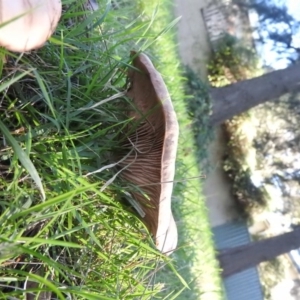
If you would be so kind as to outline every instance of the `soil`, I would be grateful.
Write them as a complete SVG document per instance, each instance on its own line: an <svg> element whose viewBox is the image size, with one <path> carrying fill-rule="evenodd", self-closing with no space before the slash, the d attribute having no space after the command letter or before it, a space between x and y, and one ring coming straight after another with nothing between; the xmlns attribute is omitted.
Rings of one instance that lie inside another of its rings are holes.
<svg viewBox="0 0 300 300"><path fill-rule="evenodd" d="M202 9L208 6L214 0L175 0L175 12L176 16L182 16L178 24L178 31L177 36L179 47L179 54L184 65L187 65L197 72L202 80L207 81L207 76L206 65L212 50L210 44L206 27L202 13ZM221 127L215 128L215 138L209 146L209 156L208 160L212 170L206 175L206 179L203 186L203 191L205 196L209 214L209 219L212 227L220 225L238 216L234 203L234 200L230 192L230 184L222 168L222 159L224 152L225 141Z"/></svg>

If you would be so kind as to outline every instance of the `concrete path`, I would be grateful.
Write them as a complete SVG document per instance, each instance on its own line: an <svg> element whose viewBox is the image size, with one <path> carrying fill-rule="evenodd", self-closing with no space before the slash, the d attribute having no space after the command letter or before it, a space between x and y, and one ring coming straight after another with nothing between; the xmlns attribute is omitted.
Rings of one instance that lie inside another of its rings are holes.
<svg viewBox="0 0 300 300"><path fill-rule="evenodd" d="M176 16L182 16L178 24L178 33L179 51L183 64L191 67L194 71L198 73L201 79L207 81L206 65L208 61L211 50L205 23L202 14L201 9L206 7L214 0L175 0L175 12ZM222 224L237 216L234 204L233 199L230 193L230 187L221 165L224 151L224 138L220 129L221 128L217 128L215 138L209 148L209 162L212 167L212 171L208 174L204 184L203 189L209 211L209 218L212 227Z"/></svg>
<svg viewBox="0 0 300 300"><path fill-rule="evenodd" d="M178 24L178 32L179 50L181 58L184 64L189 66L200 75L202 79L206 79L206 65L211 51L204 21L202 16L201 9L207 6L212 0L174 0L175 4L175 15L182 17Z"/></svg>

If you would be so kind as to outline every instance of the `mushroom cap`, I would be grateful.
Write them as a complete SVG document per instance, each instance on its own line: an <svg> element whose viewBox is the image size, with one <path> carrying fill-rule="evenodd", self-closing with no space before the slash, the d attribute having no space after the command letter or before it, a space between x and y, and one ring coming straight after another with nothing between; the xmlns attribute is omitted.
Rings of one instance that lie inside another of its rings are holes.
<svg viewBox="0 0 300 300"><path fill-rule="evenodd" d="M154 67L147 55L143 54L136 55L136 53L132 51L134 69L130 70L128 75L131 85L126 95L133 100L134 108L127 114L135 120L129 125L127 129L129 133L123 144L123 151L121 157L127 157L118 166L125 169L121 172L121 177L127 181L132 183L140 189L131 192L132 197L141 205L142 209L145 213L143 220L145 224L154 237L158 249L164 253L169 254L176 248L177 242L177 228L171 210L171 200L175 170L175 165L179 131L179 127L174 109L166 86L161 75Z"/></svg>
<svg viewBox="0 0 300 300"><path fill-rule="evenodd" d="M14 18L19 17L19 18L0 28L0 45L12 51L21 52L29 51L41 47L53 33L61 16L62 7L61 0L0 0L0 25L5 22L9 22Z"/></svg>

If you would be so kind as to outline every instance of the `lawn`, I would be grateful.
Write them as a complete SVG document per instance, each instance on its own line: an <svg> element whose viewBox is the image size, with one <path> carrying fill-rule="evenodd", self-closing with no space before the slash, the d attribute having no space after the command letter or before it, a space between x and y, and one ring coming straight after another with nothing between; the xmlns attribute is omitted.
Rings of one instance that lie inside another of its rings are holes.
<svg viewBox="0 0 300 300"><path fill-rule="evenodd" d="M201 171L198 166L190 127L191 122L186 111L185 81L177 54L171 3L165 1L149 3L145 1L118 1L112 6L109 2L99 1L100 10L93 13L83 12L81 1L67 0L62 18L55 34L46 46L29 54L20 55L0 49L1 94L0 129L3 135L0 150L0 199L1 207L0 224L1 296L18 298L25 293L44 293L50 289L60 299L148 299L152 298L205 299L221 299L221 285L204 201L201 191ZM171 94L180 125L180 136L173 201L173 208L179 231L179 248L169 259L158 254L145 228L124 200L128 187L117 176L110 156L118 147L118 136L128 121L122 108L129 101L122 94L126 87L126 71L130 63L129 50L146 51L162 74Z"/></svg>

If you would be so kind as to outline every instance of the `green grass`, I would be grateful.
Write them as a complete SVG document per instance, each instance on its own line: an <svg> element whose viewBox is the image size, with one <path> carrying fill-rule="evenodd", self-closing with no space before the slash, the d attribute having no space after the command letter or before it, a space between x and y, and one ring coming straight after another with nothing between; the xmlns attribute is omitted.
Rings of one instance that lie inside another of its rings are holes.
<svg viewBox="0 0 300 300"><path fill-rule="evenodd" d="M148 51L153 54L154 61L165 80L171 95L177 115L180 126L180 134L174 193L173 205L175 216L179 230L179 248L174 255L174 261L180 274L184 277L189 284L190 289L185 289L179 299L222 299L221 281L219 274L218 265L215 258L211 232L208 220L207 211L201 188L201 179L203 175L199 166L196 154L198 150L195 146L194 137L191 128L196 121L189 118L187 111L187 102L194 101L193 97L184 94L186 82L186 80L183 76L184 70L181 65L177 53L175 30L171 30L157 38L155 43ZM156 18L151 27L151 31L158 34L174 19L170 11L173 11L172 2L168 1L162 1L158 8ZM168 290L179 290L181 287L178 277L168 273L167 276L171 283ZM143 8L146 15L150 18L152 12L157 8L156 4L149 5L148 2ZM207 135L205 126L203 126L203 136ZM207 100L203 98L203 103Z"/></svg>
<svg viewBox="0 0 300 300"><path fill-rule="evenodd" d="M99 1L101 9L93 14L83 14L80 1L70 0L55 34L47 45L38 51L22 55L13 54L1 49L0 55L1 91L0 129L2 133L2 141L0 149L0 296L20 298L26 293L50 290L61 300L68 296L74 299L127 299L174 298L181 293L178 299L220 299L220 283L206 211L200 187L200 179L188 179L201 175L196 161L192 135L184 101L183 81L174 41L174 32L168 31L172 27L169 3L163 1L159 7L142 1L121 3L117 10L104 1ZM126 87L126 70L130 62L129 51L133 49L146 51L152 58L166 80L177 112L181 129L173 200L175 216L179 229L179 248L173 256L172 263L157 252L146 230L128 205L121 201L128 187L117 178L109 155L118 147L118 137L127 121L122 108L129 101L121 95ZM187 281L188 289L180 275ZM23 291L24 283L28 290Z"/></svg>

